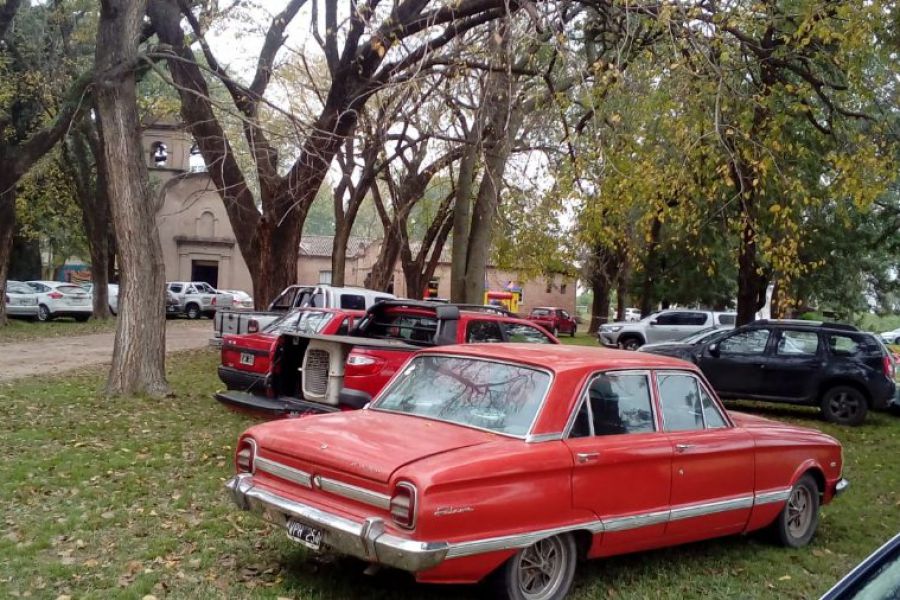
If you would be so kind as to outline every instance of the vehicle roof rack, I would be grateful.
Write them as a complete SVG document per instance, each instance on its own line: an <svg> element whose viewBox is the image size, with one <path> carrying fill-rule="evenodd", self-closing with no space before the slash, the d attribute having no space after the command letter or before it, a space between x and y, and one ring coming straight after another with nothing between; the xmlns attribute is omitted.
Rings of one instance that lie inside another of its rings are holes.
<svg viewBox="0 0 900 600"><path fill-rule="evenodd" d="M460 310L478 312L482 312L499 314L505 316L515 316L515 314L501 306L470 304L455 304Z"/></svg>
<svg viewBox="0 0 900 600"><path fill-rule="evenodd" d="M792 319L758 319L748 324L752 325L789 325L811 327L822 327L832 329L847 331L859 331L858 327L848 324L814 320Z"/></svg>

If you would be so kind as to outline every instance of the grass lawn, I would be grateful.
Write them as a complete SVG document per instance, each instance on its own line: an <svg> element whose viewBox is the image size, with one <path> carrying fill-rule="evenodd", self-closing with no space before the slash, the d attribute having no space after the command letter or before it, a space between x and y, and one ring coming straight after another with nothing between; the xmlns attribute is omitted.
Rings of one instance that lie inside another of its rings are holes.
<svg viewBox="0 0 900 600"><path fill-rule="evenodd" d="M233 444L239 432L253 421L226 411L209 396L218 387L215 352L203 351L169 356L169 373L175 396L161 401L141 399L107 401L98 396L105 375L101 370L0 385L0 416L4 429L5 458L0 464L0 597L142 598L150 594L157 598L460 599L475 597L477 588L419 586L403 573L386 571L368 578L354 562L315 559L288 541L283 533L236 509L225 496L222 485L230 475ZM771 546L761 536L737 537L590 563L580 569L573 598L580 600L603 598L815 598L857 562L900 529L900 418L877 413L862 428L837 428L818 421L816 414L806 409L767 408L767 415L824 429L845 443L846 475L853 483L845 496L823 510L819 533L810 547L793 551Z"/></svg>
<svg viewBox="0 0 900 600"><path fill-rule="evenodd" d="M47 322L30 321L19 319L9 319L7 327L0 327L0 344L52 337L57 337L112 332L116 329L116 319L97 320L91 319L85 322L78 322L68 318L60 318L60 319Z"/></svg>

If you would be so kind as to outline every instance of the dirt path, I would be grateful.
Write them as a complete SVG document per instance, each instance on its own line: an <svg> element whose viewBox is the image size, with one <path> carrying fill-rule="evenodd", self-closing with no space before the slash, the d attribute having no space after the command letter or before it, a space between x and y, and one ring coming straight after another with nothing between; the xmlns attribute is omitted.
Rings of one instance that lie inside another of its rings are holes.
<svg viewBox="0 0 900 600"><path fill-rule="evenodd" d="M61 372L85 366L110 363L115 333L107 333L51 338L0 344L0 381L6 381L26 376ZM168 321L167 326L166 343L168 352L201 348L206 347L213 332L211 321L204 319L196 322L180 321Z"/></svg>

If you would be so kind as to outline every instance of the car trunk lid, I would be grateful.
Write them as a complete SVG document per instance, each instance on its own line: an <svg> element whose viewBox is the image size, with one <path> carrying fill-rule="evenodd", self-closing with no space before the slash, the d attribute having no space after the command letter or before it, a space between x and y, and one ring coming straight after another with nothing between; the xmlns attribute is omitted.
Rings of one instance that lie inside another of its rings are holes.
<svg viewBox="0 0 900 600"><path fill-rule="evenodd" d="M411 462L453 450L498 440L498 436L491 433L418 417L387 413L374 410L361 410L283 421L254 433L261 448L261 455L271 454L274 448L279 453L299 461L301 465L313 467L319 465L366 479L387 483L396 470Z"/></svg>

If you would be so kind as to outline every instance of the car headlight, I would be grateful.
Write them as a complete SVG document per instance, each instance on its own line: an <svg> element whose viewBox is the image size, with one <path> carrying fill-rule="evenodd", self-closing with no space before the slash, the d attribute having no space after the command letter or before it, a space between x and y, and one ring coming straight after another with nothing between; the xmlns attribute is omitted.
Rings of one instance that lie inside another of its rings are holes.
<svg viewBox="0 0 900 600"><path fill-rule="evenodd" d="M606 331L612 332L616 332L620 331L623 327L624 326L605 326L603 329Z"/></svg>

